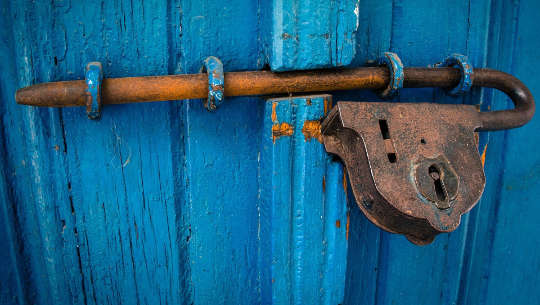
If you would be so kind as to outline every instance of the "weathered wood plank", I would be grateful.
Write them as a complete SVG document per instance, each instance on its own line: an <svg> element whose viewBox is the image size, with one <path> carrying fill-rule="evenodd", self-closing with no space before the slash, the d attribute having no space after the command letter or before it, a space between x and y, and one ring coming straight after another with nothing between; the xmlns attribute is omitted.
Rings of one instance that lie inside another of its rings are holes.
<svg viewBox="0 0 540 305"><path fill-rule="evenodd" d="M355 53L355 35L358 23L359 10L358 10L359 0L333 1L273 0L275 1L262 1L260 22L262 29L260 35L263 51L261 65L268 64L272 70L277 71L323 68L345 66L351 63Z"/></svg>
<svg viewBox="0 0 540 305"><path fill-rule="evenodd" d="M365 64L387 50L398 53L406 65L426 65L439 61L452 52L467 54L475 66L489 66L517 74L537 96L540 88L533 65L539 49L535 31L539 6L531 0L509 2L499 1L348 1L321 3L298 1L145 1L20 1L0 3L0 53L5 60L0 73L1 122L0 165L0 241L7 244L0 257L5 264L0 268L0 303L59 304L109 304L162 303L185 304L322 303L371 304L375 303L448 304L540 303L535 283L540 269L534 199L538 197L536 139L537 119L522 129L491 135L487 152L487 187L481 203L466 216L457 232L440 236L428 247L414 247L402 237L383 232L366 220L349 196L350 224L347 219L341 166L325 154L321 144L314 139L307 141L302 131L305 122L321 118L324 108L319 99L301 99L265 101L252 98L228 99L216 113L207 113L200 100L105 107L101 121L88 121L83 109L39 109L15 105L12 92L18 87L38 82L81 78L87 61L103 61L105 76L151 75L198 72L205 56L220 56L226 71L260 69L266 64L278 71ZM503 108L508 103L504 96L478 90L464 98L450 98L439 89L404 90L394 101L433 101L449 103L483 103L483 107ZM271 139L273 102L279 119L291 123L294 135ZM338 94L333 100L379 100L370 91Z"/></svg>
<svg viewBox="0 0 540 305"><path fill-rule="evenodd" d="M258 224L258 160L262 109L262 101L255 101L251 98L226 99L218 110L211 113L204 109L201 100L186 101L180 105L178 120L182 121L185 152L183 163L186 202L184 216L189 227L189 233L185 243L188 253L192 299L193 304L251 304L259 302L259 241L257 236ZM249 0L236 0L227 2L207 1L182 1L180 66L183 73L195 73L199 71L205 58L212 55L222 59L225 71L250 70L256 69L258 56L257 51L257 3Z"/></svg>
<svg viewBox="0 0 540 305"><path fill-rule="evenodd" d="M536 217L539 208L535 200L539 194L540 187L536 178L540 161L537 151L537 133L539 121L537 117L523 128L502 132L496 132L491 135L487 151L486 175L493 183L487 186L476 217L476 234L471 237L470 271L467 275L471 280L462 295L464 304L495 304L500 303L531 304L540 303L540 293L535 283L540 269L540 259L537 253L537 249L540 242ZM540 91L540 83L534 68L530 63L538 59L538 50L539 44L536 32L539 3L524 0L511 2L494 2L491 12L492 26L490 30L488 53L488 64L492 66L514 74L522 79L536 97ZM492 101L492 109L506 108L510 103L504 95L498 93L486 96Z"/></svg>
<svg viewBox="0 0 540 305"><path fill-rule="evenodd" d="M175 133L170 131L169 104L108 108L101 121L93 122L86 119L82 109L42 109L20 108L11 101L6 104L6 116L12 120L4 124L19 131L8 134L7 144L21 149L10 149L11 171L19 177L14 183L15 199L28 259L25 267L31 270L29 302L42 304L55 303L95 304L116 303L181 303L182 279L179 275L183 269L177 235L177 218L174 195L170 139ZM168 74L168 39L162 33L167 31L167 4L160 2L133 3L129 1L88 3L61 1L52 3L26 3L12 7L13 29L20 86L35 82L81 77L85 62L93 60L103 61L106 76Z"/></svg>
<svg viewBox="0 0 540 305"><path fill-rule="evenodd" d="M331 103L331 95L269 99L266 103L263 122L260 180L261 184L261 255L265 263L261 271L262 277L261 288L264 296L262 304L338 304L343 303L346 266L347 240L347 213L343 171L341 164L325 153L324 148L320 141L319 121Z"/></svg>

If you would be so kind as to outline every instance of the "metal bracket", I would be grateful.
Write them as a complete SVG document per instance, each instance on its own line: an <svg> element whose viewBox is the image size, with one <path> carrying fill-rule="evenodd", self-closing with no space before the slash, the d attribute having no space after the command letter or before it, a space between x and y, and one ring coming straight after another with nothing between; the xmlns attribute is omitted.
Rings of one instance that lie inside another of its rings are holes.
<svg viewBox="0 0 540 305"><path fill-rule="evenodd" d="M100 118L101 114L101 87L103 78L102 67L101 62L91 62L87 64L85 72L86 92L86 109L87 115L89 119L96 120Z"/></svg>
<svg viewBox="0 0 540 305"><path fill-rule="evenodd" d="M208 76L208 98L205 100L204 105L208 111L212 111L216 110L223 102L224 98L224 79L223 64L217 57L211 56L205 59L204 64L201 70L201 73L207 72Z"/></svg>
<svg viewBox="0 0 540 305"><path fill-rule="evenodd" d="M404 72L403 65L400 59L396 53L389 52L385 52L383 56L378 59L378 65L388 67L390 74L390 80L387 87L382 91L378 94L383 98L391 98L398 94L398 90L403 87L404 76Z"/></svg>
<svg viewBox="0 0 540 305"><path fill-rule="evenodd" d="M473 82L472 80L473 72L473 67L468 61L467 56L459 54L453 54L448 56L443 63L437 64L434 66L439 67L454 67L459 69L461 74L461 78L459 84L455 87L448 91L449 94L455 96L464 94L468 92L472 86Z"/></svg>

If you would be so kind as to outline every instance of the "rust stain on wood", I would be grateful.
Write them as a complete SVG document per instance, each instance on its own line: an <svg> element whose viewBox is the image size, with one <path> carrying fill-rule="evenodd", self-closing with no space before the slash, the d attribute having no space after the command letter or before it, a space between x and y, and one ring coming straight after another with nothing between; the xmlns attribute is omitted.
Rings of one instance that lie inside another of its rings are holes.
<svg viewBox="0 0 540 305"><path fill-rule="evenodd" d="M335 224L337 228L340 228L341 226L341 224L340 220L336 220L336 223Z"/></svg>
<svg viewBox="0 0 540 305"><path fill-rule="evenodd" d="M486 144L483 151L481 155L481 160L483 168L485 165L486 154L488 145Z"/></svg>
<svg viewBox="0 0 540 305"><path fill-rule="evenodd" d="M328 112L332 107L332 100L327 98L324 98L323 102L324 108L324 114L326 115Z"/></svg>
<svg viewBox="0 0 540 305"><path fill-rule="evenodd" d="M321 123L318 121L312 121L308 120L304 122L304 125L302 129L305 139L305 141L310 141L312 137L313 138L317 139L321 144L322 142L321 127Z"/></svg>
<svg viewBox="0 0 540 305"><path fill-rule="evenodd" d="M346 171L343 171L343 180L342 178L343 188L346 195L347 193L347 176Z"/></svg>
<svg viewBox="0 0 540 305"><path fill-rule="evenodd" d="M323 176L322 183L322 189L324 193L326 189L326 187L325 176Z"/></svg>
<svg viewBox="0 0 540 305"><path fill-rule="evenodd" d="M282 122L284 123L278 123L273 125L272 128L272 138L274 142L278 138L282 136L290 136L292 135L294 131L293 126L292 126L286 122Z"/></svg>
<svg viewBox="0 0 540 305"><path fill-rule="evenodd" d="M277 114L276 112L277 102L273 102L272 105L272 109L271 118L273 123L276 123L277 121Z"/></svg>
<svg viewBox="0 0 540 305"><path fill-rule="evenodd" d="M349 236L350 220L350 216L349 212L347 212L347 216L346 229L346 240L348 240Z"/></svg>

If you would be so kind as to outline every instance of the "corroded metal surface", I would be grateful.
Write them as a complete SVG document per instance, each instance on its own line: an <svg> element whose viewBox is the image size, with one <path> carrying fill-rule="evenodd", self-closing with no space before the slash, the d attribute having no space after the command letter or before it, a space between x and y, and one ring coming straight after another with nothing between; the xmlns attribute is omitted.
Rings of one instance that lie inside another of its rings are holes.
<svg viewBox="0 0 540 305"><path fill-rule="evenodd" d="M365 67L352 69L334 70L302 71L275 73L266 71L234 72L225 73L224 80L225 87L224 96L236 96L282 94L359 89L384 89L391 80L388 69L384 67ZM204 98L208 97L208 78L206 73L177 75L118 78L104 79L102 89L102 104L110 104ZM520 80L506 73L489 69L474 69L473 86L491 87L502 91L508 95L514 103L516 109L482 113L479 130L494 130L514 128L524 125L532 118L535 109L534 100L529 90ZM16 100L19 104L56 107L71 106L84 106L86 102L86 86L84 81L65 81L34 85L20 89L16 93ZM452 88L458 85L461 79L460 70L453 68L404 68L403 86L411 88L426 87L435 87Z"/></svg>
<svg viewBox="0 0 540 305"><path fill-rule="evenodd" d="M344 161L358 206L371 221L385 230L406 235L408 239L417 244L428 244L439 232L449 232L455 230L460 222L461 215L470 210L479 199L483 191L485 180L482 164L477 149L474 132L482 123L479 113L474 106L433 104L338 102L323 123L322 130L326 150L337 155Z"/></svg>
<svg viewBox="0 0 540 305"><path fill-rule="evenodd" d="M225 96L267 95L272 94L331 91L338 90L348 90L361 88L372 89L384 88L389 80L388 68L382 68L370 67L366 68L336 70L302 71L276 73L265 71L229 72L224 74ZM208 77L206 73L177 75L116 78L107 78L103 80L103 104L119 104L139 102L208 98ZM38 84L17 90L16 99L19 104L38 106L60 107L69 106L81 106L85 105L84 91L85 87L84 81L66 81ZM447 71L454 75L458 79L460 74Z"/></svg>

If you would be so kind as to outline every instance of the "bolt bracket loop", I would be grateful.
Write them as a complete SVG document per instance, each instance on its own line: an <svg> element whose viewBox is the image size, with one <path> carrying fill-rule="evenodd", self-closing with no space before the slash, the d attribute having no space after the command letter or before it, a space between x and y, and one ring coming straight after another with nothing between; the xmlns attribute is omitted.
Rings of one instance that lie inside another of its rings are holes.
<svg viewBox="0 0 540 305"><path fill-rule="evenodd" d="M86 67L85 72L86 92L86 109L87 115L89 119L96 120L100 118L101 114L101 87L103 78L102 67L101 62L89 62Z"/></svg>
<svg viewBox="0 0 540 305"><path fill-rule="evenodd" d="M224 98L224 79L223 64L217 57L211 56L205 59L203 66L201 69L201 73L207 72L208 76L208 98L204 102L204 106L208 111L212 111L216 110L218 106L222 105Z"/></svg>
<svg viewBox="0 0 540 305"><path fill-rule="evenodd" d="M377 64L381 66L385 66L388 67L390 74L390 80L388 86L382 91L378 94L383 98L391 98L398 94L398 90L403 87L404 76L404 72L403 65L400 59L396 53L389 52L385 52L382 57L379 58Z"/></svg>
<svg viewBox="0 0 540 305"><path fill-rule="evenodd" d="M459 84L455 87L449 90L448 94L456 96L465 94L469 91L472 85L473 81L473 66L469 62L467 56L459 54L453 54L448 56L443 63L437 64L434 66L439 67L452 67L460 69L461 74L461 78Z"/></svg>

